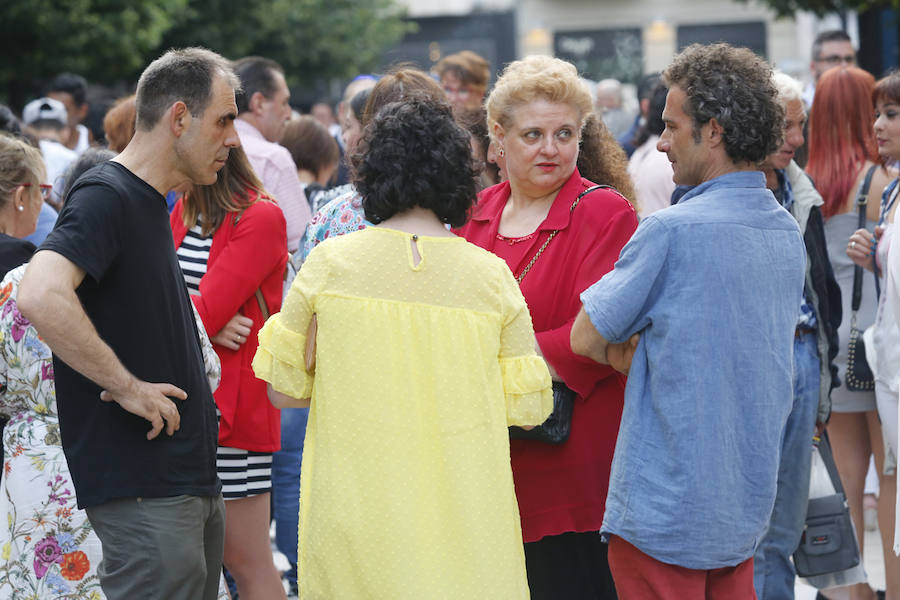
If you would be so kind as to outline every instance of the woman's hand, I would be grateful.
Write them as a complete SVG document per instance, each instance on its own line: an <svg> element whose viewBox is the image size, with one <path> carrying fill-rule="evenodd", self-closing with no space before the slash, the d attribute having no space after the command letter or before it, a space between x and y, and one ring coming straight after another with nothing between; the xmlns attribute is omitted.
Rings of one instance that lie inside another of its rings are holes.
<svg viewBox="0 0 900 600"><path fill-rule="evenodd" d="M253 323L251 319L237 312L226 324L211 340L214 343L234 351L238 350L241 344L245 342L251 331L251 327Z"/></svg>
<svg viewBox="0 0 900 600"><path fill-rule="evenodd" d="M883 232L883 227L876 227L874 235L866 229L859 229L852 234L848 242L847 250L847 254L855 264L868 270L872 271L874 263L874 250L876 242L881 236Z"/></svg>

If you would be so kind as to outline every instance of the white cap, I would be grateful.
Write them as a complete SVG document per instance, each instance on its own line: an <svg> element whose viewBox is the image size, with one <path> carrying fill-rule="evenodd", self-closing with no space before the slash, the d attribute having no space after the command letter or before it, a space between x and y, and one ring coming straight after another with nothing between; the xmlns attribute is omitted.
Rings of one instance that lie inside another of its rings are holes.
<svg viewBox="0 0 900 600"><path fill-rule="evenodd" d="M23 112L23 120L26 125L30 125L35 122L41 120L58 121L62 127L66 126L68 122L68 115L65 105L59 101L48 97L44 97L32 101L25 106Z"/></svg>

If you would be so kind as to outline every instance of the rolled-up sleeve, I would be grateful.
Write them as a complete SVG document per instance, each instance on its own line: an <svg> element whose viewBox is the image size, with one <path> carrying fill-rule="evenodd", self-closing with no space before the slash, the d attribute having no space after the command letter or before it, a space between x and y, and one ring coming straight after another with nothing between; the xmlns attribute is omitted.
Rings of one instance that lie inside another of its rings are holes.
<svg viewBox="0 0 900 600"><path fill-rule="evenodd" d="M594 328L610 343L620 343L626 341L630 336L644 329L650 323L649 310L653 295L653 289L659 282L659 277L667 258L668 230L652 216L643 221L630 241L625 246L614 268L579 296Z"/></svg>

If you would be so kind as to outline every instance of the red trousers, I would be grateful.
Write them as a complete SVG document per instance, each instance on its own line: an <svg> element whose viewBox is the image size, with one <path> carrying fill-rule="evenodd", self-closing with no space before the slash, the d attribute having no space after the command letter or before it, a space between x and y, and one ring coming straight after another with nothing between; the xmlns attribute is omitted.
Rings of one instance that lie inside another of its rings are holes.
<svg viewBox="0 0 900 600"><path fill-rule="evenodd" d="M660 562L649 556L618 536L610 536L608 558L619 600L757 600L753 582L753 557L735 566L708 570L696 570Z"/></svg>

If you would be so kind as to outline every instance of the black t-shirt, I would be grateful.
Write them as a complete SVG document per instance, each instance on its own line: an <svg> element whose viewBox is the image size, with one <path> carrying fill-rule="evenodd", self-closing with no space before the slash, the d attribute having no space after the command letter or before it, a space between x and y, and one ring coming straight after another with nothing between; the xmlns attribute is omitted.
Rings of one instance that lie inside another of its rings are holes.
<svg viewBox="0 0 900 600"><path fill-rule="evenodd" d="M143 381L173 384L188 393L186 401L174 400L181 416L180 430L170 437L164 431L148 442L149 421L125 411L116 403L99 400L101 388L54 356L58 410L63 446L74 482L79 507L93 506L119 497L162 497L178 495L213 496L220 492L215 463L217 428L214 402L204 369L199 339L186 286L175 254L165 199L152 187L118 163L107 162L83 174L70 194L55 227L39 249L56 251L87 272L76 293L98 333L132 374Z"/></svg>
<svg viewBox="0 0 900 600"><path fill-rule="evenodd" d="M4 234L0 234L0 278L4 277L8 272L29 261L37 248L29 241L12 237Z"/></svg>

